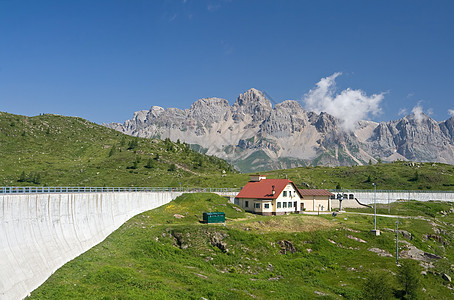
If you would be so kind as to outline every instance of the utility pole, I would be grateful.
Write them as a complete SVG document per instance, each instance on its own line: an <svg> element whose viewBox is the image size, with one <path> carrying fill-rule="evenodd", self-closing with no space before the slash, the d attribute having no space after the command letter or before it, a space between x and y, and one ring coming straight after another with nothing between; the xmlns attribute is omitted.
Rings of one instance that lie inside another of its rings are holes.
<svg viewBox="0 0 454 300"><path fill-rule="evenodd" d="M388 190L388 214L390 214L390 194Z"/></svg>
<svg viewBox="0 0 454 300"><path fill-rule="evenodd" d="M377 236L379 236L381 231L377 230L376 213L376 183L372 183L372 184L374 187L374 230L372 232Z"/></svg>
<svg viewBox="0 0 454 300"><path fill-rule="evenodd" d="M399 219L397 215L397 219L396 223L397 227L396 234L396 263L398 266L399 262L399 231L398 227L399 223Z"/></svg>
<svg viewBox="0 0 454 300"><path fill-rule="evenodd" d="M374 183L371 184L374 186L374 230L376 233L376 184Z"/></svg>

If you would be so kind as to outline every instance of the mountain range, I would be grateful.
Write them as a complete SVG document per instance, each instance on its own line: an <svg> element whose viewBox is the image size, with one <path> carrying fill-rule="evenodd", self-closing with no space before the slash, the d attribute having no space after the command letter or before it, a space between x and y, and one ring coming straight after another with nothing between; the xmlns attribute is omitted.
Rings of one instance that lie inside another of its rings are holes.
<svg viewBox="0 0 454 300"><path fill-rule="evenodd" d="M318 113L305 111L297 101L287 100L274 106L260 90L250 89L239 96L233 105L229 105L227 100L219 98L206 98L195 101L189 109L167 108L152 106L150 110L135 111L133 118L122 123L112 123L103 125L133 136L177 140L187 143L200 152L219 157L231 162L239 171L248 172L313 165L333 166L362 165L379 161L387 162L397 160L426 161L454 164L454 117L441 122L436 121L423 113L417 114L413 113L398 120L378 123L371 121L360 121L354 130L345 130L339 120L325 112Z"/></svg>

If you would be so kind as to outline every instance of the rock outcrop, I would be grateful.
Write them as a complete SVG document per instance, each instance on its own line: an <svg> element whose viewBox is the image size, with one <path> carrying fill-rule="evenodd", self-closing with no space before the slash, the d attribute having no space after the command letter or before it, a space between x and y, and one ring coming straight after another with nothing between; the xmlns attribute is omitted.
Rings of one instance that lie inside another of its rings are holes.
<svg viewBox="0 0 454 300"><path fill-rule="evenodd" d="M333 166L363 164L380 159L384 161L403 160L439 162L454 164L454 117L442 122L437 122L428 116L411 114L399 120L379 123L368 121L360 121L354 131L344 130L336 118L324 112L319 114L305 111L297 101L288 100L273 106L263 93L255 89L251 89L239 96L231 107L227 100L218 98L204 98L193 103L189 109L165 108L154 106L149 110L137 111L131 120L127 120L122 124L118 123L104 124L109 127L133 136L178 140L196 146L195 148L209 155L213 155L226 159L243 171L255 171L267 169L295 167L309 165L324 165Z"/></svg>

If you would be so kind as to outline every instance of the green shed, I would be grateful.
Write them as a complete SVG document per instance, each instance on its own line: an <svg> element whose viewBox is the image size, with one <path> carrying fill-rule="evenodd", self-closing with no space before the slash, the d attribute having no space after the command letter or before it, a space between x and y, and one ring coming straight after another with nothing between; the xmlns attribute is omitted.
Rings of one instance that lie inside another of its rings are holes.
<svg viewBox="0 0 454 300"><path fill-rule="evenodd" d="M223 212L204 212L203 215L203 222L206 223L225 223L225 213Z"/></svg>

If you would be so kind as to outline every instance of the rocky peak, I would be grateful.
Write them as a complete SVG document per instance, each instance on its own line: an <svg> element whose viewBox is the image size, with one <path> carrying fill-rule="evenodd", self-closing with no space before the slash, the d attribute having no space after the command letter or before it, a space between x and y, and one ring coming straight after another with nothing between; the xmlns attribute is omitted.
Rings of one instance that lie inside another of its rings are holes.
<svg viewBox="0 0 454 300"><path fill-rule="evenodd" d="M452 139L454 139L454 117L451 117L445 121L440 123L440 127L443 132L447 136Z"/></svg>
<svg viewBox="0 0 454 300"><path fill-rule="evenodd" d="M220 121L230 109L228 101L221 98L217 98L206 98L200 99L193 103L189 111L189 117L196 120L201 122L204 124L209 124Z"/></svg>
<svg viewBox="0 0 454 300"><path fill-rule="evenodd" d="M247 91L239 96L236 101L232 107L233 117L235 121L240 121L245 119L245 115L251 115L253 121L257 122L264 119L268 117L272 109L271 102L267 99L263 93L256 89L252 88Z"/></svg>
<svg viewBox="0 0 454 300"><path fill-rule="evenodd" d="M305 112L301 105L297 101L293 100L287 100L275 105L275 109L276 111L281 110L283 110L293 114L294 115L298 114L302 114Z"/></svg>
<svg viewBox="0 0 454 300"><path fill-rule="evenodd" d="M337 123L335 118L331 115L325 112L321 112L314 124L318 132L322 133L326 133L335 129Z"/></svg>
<svg viewBox="0 0 454 300"><path fill-rule="evenodd" d="M142 110L134 113L133 120L139 125L141 125L145 123L147 118L148 111L146 110Z"/></svg>
<svg viewBox="0 0 454 300"><path fill-rule="evenodd" d="M165 109L159 106L152 106L148 113L148 117L155 118L159 117L165 110Z"/></svg>

